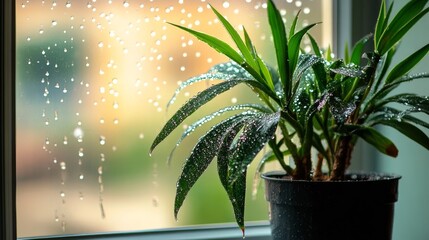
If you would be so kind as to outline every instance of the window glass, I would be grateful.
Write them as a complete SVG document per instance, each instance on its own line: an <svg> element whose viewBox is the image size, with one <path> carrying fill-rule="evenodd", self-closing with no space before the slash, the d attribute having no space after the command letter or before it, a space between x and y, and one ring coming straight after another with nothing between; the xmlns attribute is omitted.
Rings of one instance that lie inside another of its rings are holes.
<svg viewBox="0 0 429 240"><path fill-rule="evenodd" d="M191 76L205 72L214 64L228 60L189 35L166 23L172 22L216 35L230 43L225 31L210 9L206 0L178 0L172 1L150 0L135 1L109 0L68 1L50 0L16 0L17 77L16 81L17 171L18 237L114 231L126 231L234 221L232 209L217 177L214 163L188 196L176 222L173 216L173 204L176 180L180 173L181 167L197 138L198 133L190 136L176 149L169 167L166 161L181 132L177 131L156 149L151 157L148 153L150 144L171 113L195 93L207 87L209 83L203 83L187 88L167 112L166 105L178 84ZM210 0L211 4L219 10L239 29L244 25L266 61L274 64L271 36L266 18L266 1L254 0ZM326 1L277 0L277 4L286 22L290 22L298 10L302 9L299 27L314 22L324 22L310 32L327 47L331 37L330 3ZM249 97L250 89L238 86L198 112L196 116L185 121L183 128L203 115L214 111L225 102L238 103L258 100ZM246 221L268 219L263 190L252 197L253 165L249 174ZM202 127L200 131L209 129Z"/></svg>

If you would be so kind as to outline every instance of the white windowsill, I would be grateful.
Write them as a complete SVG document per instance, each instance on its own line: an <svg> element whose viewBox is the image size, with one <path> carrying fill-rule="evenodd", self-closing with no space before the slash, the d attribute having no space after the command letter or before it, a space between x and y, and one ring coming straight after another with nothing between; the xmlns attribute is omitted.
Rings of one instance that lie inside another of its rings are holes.
<svg viewBox="0 0 429 240"><path fill-rule="evenodd" d="M150 231L122 232L91 234L48 236L43 237L19 238L19 240L48 240L71 239L87 240L88 239L102 240L106 239L111 240L135 240L139 239L162 240L239 240L243 239L241 231L237 226L238 225L230 223L232 224L226 224L206 225L165 229ZM247 225L246 228L246 240L269 240L271 239L269 222L255 222Z"/></svg>

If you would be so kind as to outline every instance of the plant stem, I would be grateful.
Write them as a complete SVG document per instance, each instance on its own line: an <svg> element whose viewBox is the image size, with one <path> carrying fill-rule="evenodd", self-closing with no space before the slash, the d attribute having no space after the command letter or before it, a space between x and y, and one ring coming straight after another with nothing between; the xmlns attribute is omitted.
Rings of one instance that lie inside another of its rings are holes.
<svg viewBox="0 0 429 240"><path fill-rule="evenodd" d="M351 154L353 150L354 146L352 143L352 136L346 135L348 136L343 136L339 139L336 153L334 157L334 162L330 180L342 180L344 179L345 171L349 165L350 164Z"/></svg>

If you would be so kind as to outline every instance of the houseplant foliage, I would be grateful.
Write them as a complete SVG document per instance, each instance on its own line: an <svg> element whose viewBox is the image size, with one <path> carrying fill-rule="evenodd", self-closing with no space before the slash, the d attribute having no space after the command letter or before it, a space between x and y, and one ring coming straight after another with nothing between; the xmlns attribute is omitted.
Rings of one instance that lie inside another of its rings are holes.
<svg viewBox="0 0 429 240"><path fill-rule="evenodd" d="M216 159L219 178L231 201L238 225L244 232L244 213L247 167L264 147L268 146L266 153L259 161L258 171L262 171L266 162L277 161L291 179L314 181L339 181L344 179L356 141L361 138L381 152L393 157L397 156L398 150L392 141L373 127L384 124L395 129L429 150L429 138L420 128L429 128L429 124L416 117L415 113L429 114L429 98L411 93L392 93L394 89L404 83L429 77L428 73L408 74L413 68L429 51L428 43L392 67L392 59L402 38L429 10L426 6L428 0L411 0L393 16L392 7L382 3L374 32L358 41L351 50L346 48L344 59L333 59L328 49L324 54L308 31L318 24L310 24L301 29L296 29L299 12L287 30L279 11L272 0L267 0L267 14L272 34L277 63L276 67L268 66L260 57L245 28L242 37L215 8L211 8L235 43L235 48L215 37L178 25L173 25L189 33L229 58L229 62L213 66L208 72L190 79L179 86L169 104L173 102L180 91L188 86L201 81L215 79L223 80L198 93L173 114L155 139L150 149L151 152L190 115L220 94L240 84L248 85L261 101L257 104L243 104L228 106L200 119L185 130L178 144L198 127L226 113L235 113L216 124L199 139L185 163L181 175L178 180L174 211L176 217L189 191L211 162ZM306 36L310 39L313 53L304 53L300 48L302 39ZM366 44L373 44L373 52L362 52ZM288 157L292 159L289 165Z"/></svg>

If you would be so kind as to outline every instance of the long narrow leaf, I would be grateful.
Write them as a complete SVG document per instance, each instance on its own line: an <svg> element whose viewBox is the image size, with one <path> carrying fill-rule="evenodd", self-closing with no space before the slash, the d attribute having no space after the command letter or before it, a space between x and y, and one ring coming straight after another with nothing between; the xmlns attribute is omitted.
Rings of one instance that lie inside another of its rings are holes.
<svg viewBox="0 0 429 240"><path fill-rule="evenodd" d="M225 55L234 61L240 64L242 64L244 61L243 57L231 47L230 46L230 45L219 39L204 33L193 30L182 26L171 23L170 24L183 30L193 35L213 48L219 52Z"/></svg>
<svg viewBox="0 0 429 240"><path fill-rule="evenodd" d="M380 121L379 124L385 125L394 128L412 140L429 150L429 137L421 130L412 124L409 123L404 121L399 121L391 120L389 121Z"/></svg>
<svg viewBox="0 0 429 240"><path fill-rule="evenodd" d="M374 45L375 47L378 43L378 40L383 31L384 31L383 26L385 21L387 21L386 16L386 2L387 1L383 0L382 1L376 24L374 36Z"/></svg>
<svg viewBox="0 0 429 240"><path fill-rule="evenodd" d="M255 115L257 111L258 112L269 112L271 111L262 105L250 104L244 104L240 105L230 106L219 110L209 115L207 115L192 124L186 128L186 129L182 134L180 138L176 143L176 144L172 150L168 159L167 163L170 164L173 154L175 150L181 143L184 139L192 133L198 128L216 118L217 117L221 116L221 115L231 111L244 110L250 110L238 114L233 116L241 117Z"/></svg>
<svg viewBox="0 0 429 240"><path fill-rule="evenodd" d="M210 131L200 138L198 142L193 149L182 170L181 175L178 180L176 190L176 194L174 208L174 214L177 220L177 215L189 191L202 174L207 168L213 159L218 153L220 148L223 144L223 140L226 134L230 131L243 120L239 118L230 118L213 127Z"/></svg>
<svg viewBox="0 0 429 240"><path fill-rule="evenodd" d="M229 163L232 164L229 168L229 183L231 184L236 181L242 171L244 171L267 142L274 136L277 125L280 119L280 114L279 112L271 114L264 114L250 122L245 125L242 132L239 137L233 151L229 157Z"/></svg>
<svg viewBox="0 0 429 240"><path fill-rule="evenodd" d="M304 55L300 55L299 58L297 66L294 72L293 78L295 83L294 85L296 85L296 81L299 81L305 72L314 65L324 60L314 55L308 54L302 54Z"/></svg>
<svg viewBox="0 0 429 240"><path fill-rule="evenodd" d="M295 33L296 26L299 18L300 12L301 14L301 10L300 8L294 18L290 28L289 35L291 38Z"/></svg>
<svg viewBox="0 0 429 240"><path fill-rule="evenodd" d="M360 137L373 146L382 153L383 153L389 156L396 157L398 154L398 150L394 143L383 135L374 129L372 128L362 127L358 129L357 129L355 133Z"/></svg>
<svg viewBox="0 0 429 240"><path fill-rule="evenodd" d="M309 37L312 47L314 54L319 57L322 57L321 51L316 40L313 38L311 34L307 33L308 38Z"/></svg>
<svg viewBox="0 0 429 240"><path fill-rule="evenodd" d="M418 79L422 79L429 78L429 73L421 73L417 74L407 75L392 81L390 84L388 84L384 85L371 99L369 103L374 104L379 101L390 93L395 89L402 83L412 81Z"/></svg>
<svg viewBox="0 0 429 240"><path fill-rule="evenodd" d="M161 142L175 129L189 116L202 106L218 95L224 92L241 83L248 81L248 80L229 80L210 87L201 92L191 99L186 103L169 119L155 139L149 151L152 152L157 145Z"/></svg>
<svg viewBox="0 0 429 240"><path fill-rule="evenodd" d="M244 236L244 208L245 204L246 178L246 171L240 174L240 175L235 183L231 185L228 184L228 172L230 148L236 136L243 125L248 120L244 119L244 121L237 122L234 126L231 127L229 131L225 134L223 143L220 148L218 154L217 162L218 174L221 182L229 197L231 203L233 207L236 221L238 225L242 230Z"/></svg>
<svg viewBox="0 0 429 240"><path fill-rule="evenodd" d="M275 89L273 81L269 70L267 66L262 60L259 56L256 56L257 63L259 67L261 75L263 76L264 81L268 87L271 91L275 91Z"/></svg>
<svg viewBox="0 0 429 240"><path fill-rule="evenodd" d="M397 14L394 17L391 22L387 24L387 19L383 21L383 25L387 28L385 29L380 36L379 43L376 47L376 49L382 48L382 46L392 39L393 34L401 29L409 22L420 12L422 11L428 0L411 0L401 8ZM378 52L382 55L385 53Z"/></svg>
<svg viewBox="0 0 429 240"><path fill-rule="evenodd" d="M372 34L368 34L357 42L353 48L353 49L351 57L351 63L352 63L359 66L361 61L363 49L368 40L371 38Z"/></svg>
<svg viewBox="0 0 429 240"><path fill-rule="evenodd" d="M383 106L389 103L394 102L402 104L410 108L413 108L418 111L424 113L429 114L429 97L425 96L420 96L415 94L411 94L405 93L406 94L401 94L395 95L384 100L379 102L380 105Z"/></svg>
<svg viewBox="0 0 429 240"><path fill-rule="evenodd" d="M246 29L243 27L244 36L246 45L249 50L254 58L256 58L257 54L255 48L249 35Z"/></svg>
<svg viewBox="0 0 429 240"><path fill-rule="evenodd" d="M313 27L318 23L315 23L313 24L308 25L290 37L288 48L289 66L290 72L293 72L297 64L300 48L301 41L304 35Z"/></svg>
<svg viewBox="0 0 429 240"><path fill-rule="evenodd" d="M405 74L409 72L417 63L419 63L422 58L426 56L429 50L429 44L426 44L426 45L415 52L394 67L389 74L386 79L386 84L388 84L401 77Z"/></svg>
<svg viewBox="0 0 429 240"><path fill-rule="evenodd" d="M382 55L383 55L403 37L421 18L429 12L429 8L422 10L428 0L414 0L416 1L411 1L402 9L400 11L388 26L386 30L380 38L380 43L377 47L377 51ZM412 7L408 7L408 5L412 5ZM396 23L395 19L399 19Z"/></svg>
<svg viewBox="0 0 429 240"><path fill-rule="evenodd" d="M385 76L389 68L393 58L396 52L398 44L397 44L388 51L387 54L382 57L382 64L378 66L381 66L381 70L379 70L379 71L375 85L374 90L375 91L377 91L381 85Z"/></svg>
<svg viewBox="0 0 429 240"><path fill-rule="evenodd" d="M387 108L382 109L375 115L368 119L367 123L373 125L380 123L378 122L386 121L390 121L394 120L399 121L404 121L418 125L419 125L425 128L429 129L429 123L411 115L412 113L417 112L412 110L414 109L409 109L401 111L398 110L390 107L385 107Z"/></svg>
<svg viewBox="0 0 429 240"><path fill-rule="evenodd" d="M222 80L244 79L249 80L254 80L254 77L247 72L244 68L233 61L223 63L217 64L210 68L208 72L191 78L181 83L175 91L173 95L170 99L167 105L167 108L176 101L177 95L184 89L192 85L203 81Z"/></svg>
<svg viewBox="0 0 429 240"><path fill-rule="evenodd" d="M223 15L218 12L214 7L210 5L211 8L223 25L228 32L231 37L240 51L244 57L244 58L255 71L258 71L258 66L256 62L251 53L242 39L238 33L230 23L223 16Z"/></svg>
<svg viewBox="0 0 429 240"><path fill-rule="evenodd" d="M287 62L288 58L288 44L285 27L280 13L274 4L272 0L269 0L267 9L268 13L268 17L274 42L277 63L281 80L283 84L285 92L287 93L289 92L290 84L286 81L288 81L289 71L289 66ZM288 98L288 96L285 97Z"/></svg>

